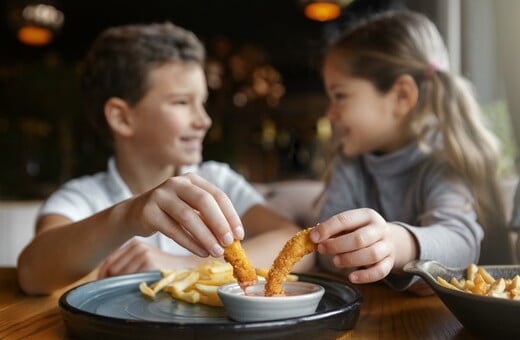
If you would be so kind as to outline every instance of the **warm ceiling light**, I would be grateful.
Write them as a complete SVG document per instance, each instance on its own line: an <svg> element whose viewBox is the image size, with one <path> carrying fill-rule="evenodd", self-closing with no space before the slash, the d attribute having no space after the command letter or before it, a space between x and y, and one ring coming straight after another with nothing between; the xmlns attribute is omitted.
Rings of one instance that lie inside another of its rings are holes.
<svg viewBox="0 0 520 340"><path fill-rule="evenodd" d="M329 2L312 2L307 4L304 10L305 16L310 19L320 21L322 22L336 19L341 14L341 9L339 5L335 3Z"/></svg>
<svg viewBox="0 0 520 340"><path fill-rule="evenodd" d="M51 41L53 37L53 33L48 29L40 27L34 26L22 26L18 31L17 36L20 41L25 44L35 46L42 46L47 45Z"/></svg>
<svg viewBox="0 0 520 340"><path fill-rule="evenodd" d="M318 21L323 22L333 20L338 18L341 14L342 10L350 4L354 0L299 0L300 4L304 9L304 13L307 18Z"/></svg>
<svg viewBox="0 0 520 340"><path fill-rule="evenodd" d="M33 46L43 46L49 44L61 28L64 21L64 14L49 0L33 0L23 3L14 3L10 12L10 23L16 33L18 39L22 43Z"/></svg>

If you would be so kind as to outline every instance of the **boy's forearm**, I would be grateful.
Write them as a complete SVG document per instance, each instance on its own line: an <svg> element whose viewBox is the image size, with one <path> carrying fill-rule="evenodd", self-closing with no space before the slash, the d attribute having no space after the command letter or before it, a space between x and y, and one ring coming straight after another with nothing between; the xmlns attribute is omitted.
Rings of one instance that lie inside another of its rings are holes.
<svg viewBox="0 0 520 340"><path fill-rule="evenodd" d="M79 280L96 268L105 257L124 243L132 236L124 227L124 221L120 218L125 208L118 205L78 222L63 226L56 227L39 233L34 239L23 251L18 260L18 273L20 285L25 292L31 294L49 294L58 289Z"/></svg>

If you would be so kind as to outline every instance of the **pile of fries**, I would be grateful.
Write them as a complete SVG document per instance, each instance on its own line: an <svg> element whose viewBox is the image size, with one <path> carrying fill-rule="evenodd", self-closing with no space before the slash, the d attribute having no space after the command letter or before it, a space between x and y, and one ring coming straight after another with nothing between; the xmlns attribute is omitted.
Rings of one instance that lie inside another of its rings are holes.
<svg viewBox="0 0 520 340"><path fill-rule="evenodd" d="M217 288L226 284L236 282L236 280L233 276L233 268L231 264L212 260L214 261L208 261L192 269L161 270L161 279L149 285L143 281L139 286L141 293L148 298L154 299L160 291L168 293L175 299L191 303L200 303L212 306L223 306L223 305L217 293ZM255 269L259 280L264 280L268 273L268 269ZM289 281L295 281L299 279L296 275L287 275L286 279Z"/></svg>
<svg viewBox="0 0 520 340"><path fill-rule="evenodd" d="M449 282L441 277L437 277L437 282L443 286L448 288L475 294L514 300L520 300L520 276L516 275L511 279L498 278L496 279L485 270L485 268L472 264L466 268L466 278L462 278L459 280L452 278Z"/></svg>

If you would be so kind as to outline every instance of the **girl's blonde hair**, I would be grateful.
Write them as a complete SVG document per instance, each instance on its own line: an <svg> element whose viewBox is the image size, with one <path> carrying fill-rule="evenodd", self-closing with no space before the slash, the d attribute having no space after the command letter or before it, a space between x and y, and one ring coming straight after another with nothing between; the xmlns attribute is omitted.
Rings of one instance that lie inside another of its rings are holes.
<svg viewBox="0 0 520 340"><path fill-rule="evenodd" d="M469 82L459 76L449 72L449 62L447 50L435 25L424 15L412 11L384 12L364 22L347 32L331 46L329 53L340 54L345 61L344 69L349 75L370 80L381 93L389 91L399 76L407 74L413 77L419 89L418 104L414 107L411 117L411 123L421 145L447 163L465 178L475 198L475 206L479 221L484 228L486 235L482 248L481 263L500 262L511 262L510 249L505 228L506 222L505 210L498 179L499 141L486 126ZM436 146L436 141L443 146Z"/></svg>

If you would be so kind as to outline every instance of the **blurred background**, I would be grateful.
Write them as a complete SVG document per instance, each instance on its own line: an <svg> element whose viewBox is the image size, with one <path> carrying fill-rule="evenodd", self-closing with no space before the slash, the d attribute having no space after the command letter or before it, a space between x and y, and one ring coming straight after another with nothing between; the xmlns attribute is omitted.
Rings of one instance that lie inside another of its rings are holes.
<svg viewBox="0 0 520 340"><path fill-rule="evenodd" d="M515 21L520 13L520 1L466 0L379 0L331 0L313 15L305 8L315 2L310 0L264 0L260 1L228 0L159 0L137 1L109 0L5 0L0 3L0 142L2 153L0 172L0 199L41 199L72 177L104 170L110 150L95 135L84 117L83 105L77 82L79 68L86 51L97 35L111 25L171 21L196 33L206 45L208 56L206 68L210 93L208 111L214 121L205 143L205 158L226 162L253 182L268 182L290 179L319 179L325 169L329 152L327 144L331 128L323 117L327 103L320 76L320 58L322 50L353 20L371 13L396 8L408 8L425 13L437 24L447 43L452 59L452 68L472 81L490 124L503 142L503 176L515 176L519 122L520 98L515 92L520 84L519 68L516 64L520 57L515 40Z"/></svg>

